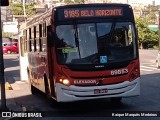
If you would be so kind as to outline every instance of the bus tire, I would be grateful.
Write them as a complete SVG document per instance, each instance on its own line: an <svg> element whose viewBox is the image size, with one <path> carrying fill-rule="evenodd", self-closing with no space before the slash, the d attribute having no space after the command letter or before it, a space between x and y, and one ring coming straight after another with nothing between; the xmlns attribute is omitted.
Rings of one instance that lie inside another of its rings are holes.
<svg viewBox="0 0 160 120"><path fill-rule="evenodd" d="M48 98L50 96L49 87L48 80L46 75L44 75L44 79L45 89L45 93L47 96Z"/></svg>
<svg viewBox="0 0 160 120"><path fill-rule="evenodd" d="M159 70L160 66L159 61L157 59L156 61L156 66Z"/></svg>
<svg viewBox="0 0 160 120"><path fill-rule="evenodd" d="M33 86L34 85L30 85L30 90L32 94L38 94L38 89Z"/></svg>
<svg viewBox="0 0 160 120"><path fill-rule="evenodd" d="M61 104L61 103L58 102L54 99L50 97L49 100L50 107L51 106L55 108L59 108Z"/></svg>
<svg viewBox="0 0 160 120"><path fill-rule="evenodd" d="M112 97L114 98L110 98L112 103L115 104L120 104L122 99L122 97Z"/></svg>

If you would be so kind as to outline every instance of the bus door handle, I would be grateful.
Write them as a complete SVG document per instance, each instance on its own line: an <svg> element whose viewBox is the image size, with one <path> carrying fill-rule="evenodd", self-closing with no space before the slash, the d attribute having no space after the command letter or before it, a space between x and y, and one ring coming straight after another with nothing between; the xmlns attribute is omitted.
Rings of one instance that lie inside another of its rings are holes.
<svg viewBox="0 0 160 120"><path fill-rule="evenodd" d="M46 60L45 57L41 57L41 62L44 62L45 64Z"/></svg>

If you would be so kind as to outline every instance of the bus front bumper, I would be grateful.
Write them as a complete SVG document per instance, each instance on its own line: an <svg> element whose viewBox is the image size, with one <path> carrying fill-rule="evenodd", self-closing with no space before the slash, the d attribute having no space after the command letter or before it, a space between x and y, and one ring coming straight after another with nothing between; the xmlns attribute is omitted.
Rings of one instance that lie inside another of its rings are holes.
<svg viewBox="0 0 160 120"><path fill-rule="evenodd" d="M56 92L57 102L70 102L83 100L96 99L108 98L115 97L127 97L140 95L140 78L138 78L132 81L125 81L121 83L109 85L95 86L74 86L76 85L66 86L59 83L56 83ZM96 89L101 90L107 89L107 92L103 93L95 94L95 90L98 90Z"/></svg>

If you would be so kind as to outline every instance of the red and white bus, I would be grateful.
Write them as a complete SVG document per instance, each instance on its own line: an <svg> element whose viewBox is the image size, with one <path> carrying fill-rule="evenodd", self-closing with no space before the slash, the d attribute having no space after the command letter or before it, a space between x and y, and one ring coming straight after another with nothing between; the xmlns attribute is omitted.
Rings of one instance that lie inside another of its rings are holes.
<svg viewBox="0 0 160 120"><path fill-rule="evenodd" d="M111 98L111 100L120 101L124 97L135 96L140 95L140 72L138 48L138 39L133 12L131 6L126 4L81 4L77 5L69 5L56 7L38 16L27 22L27 26L23 33L23 39L21 39L21 56L27 55L28 62L26 67L31 85L31 92L35 93L37 89L47 94L58 102L69 102L74 101L94 99Z"/></svg>

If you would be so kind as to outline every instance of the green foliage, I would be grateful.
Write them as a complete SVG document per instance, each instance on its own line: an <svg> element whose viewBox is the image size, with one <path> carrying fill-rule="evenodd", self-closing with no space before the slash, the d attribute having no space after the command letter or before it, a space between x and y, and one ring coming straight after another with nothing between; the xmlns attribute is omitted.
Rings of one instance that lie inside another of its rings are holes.
<svg viewBox="0 0 160 120"><path fill-rule="evenodd" d="M143 46L150 44L157 45L158 45L158 32L153 31L148 28L149 22L148 23L147 19L143 18L139 18L137 19L136 20L136 24L138 31L138 36L139 44L141 44L142 42Z"/></svg>
<svg viewBox="0 0 160 120"><path fill-rule="evenodd" d="M12 9L13 13L13 15L23 15L24 13L23 9L23 5L20 1L19 3L11 3L11 5L10 5ZM26 15L30 15L35 14L35 8L34 7L35 3L31 2L32 3L26 3L25 5L26 11Z"/></svg>
<svg viewBox="0 0 160 120"><path fill-rule="evenodd" d="M2 37L12 37L13 35L13 33L6 32L2 32Z"/></svg>
<svg viewBox="0 0 160 120"><path fill-rule="evenodd" d="M160 48L157 46L153 46L154 49L158 50Z"/></svg>
<svg viewBox="0 0 160 120"><path fill-rule="evenodd" d="M26 13L27 15L31 15L35 14L36 9L34 8L35 4L36 3L26 3L25 5L26 9Z"/></svg>
<svg viewBox="0 0 160 120"><path fill-rule="evenodd" d="M80 4L84 3L84 0L74 0L75 3L79 3Z"/></svg>
<svg viewBox="0 0 160 120"><path fill-rule="evenodd" d="M63 1L67 4L70 4L75 3L71 0L65 0Z"/></svg>
<svg viewBox="0 0 160 120"><path fill-rule="evenodd" d="M151 24L155 24L157 18L156 13L158 13L159 9L159 8L158 4L157 6L153 5L148 5L145 10L146 10L148 14L146 14L146 16L148 20L149 23Z"/></svg>
<svg viewBox="0 0 160 120"><path fill-rule="evenodd" d="M11 5L10 5L12 9L13 13L13 15L23 15L23 4L21 3L11 3Z"/></svg>

